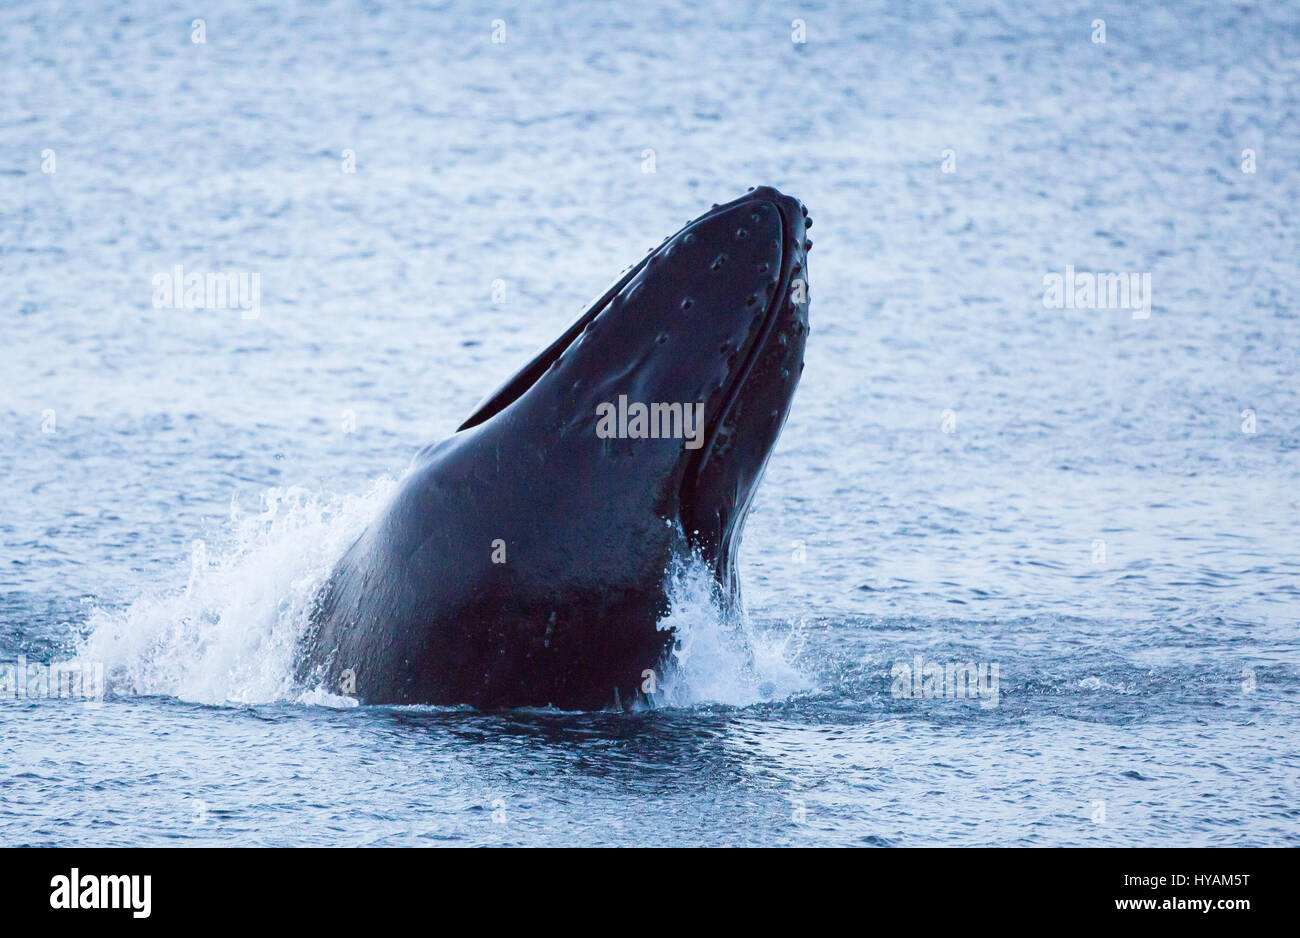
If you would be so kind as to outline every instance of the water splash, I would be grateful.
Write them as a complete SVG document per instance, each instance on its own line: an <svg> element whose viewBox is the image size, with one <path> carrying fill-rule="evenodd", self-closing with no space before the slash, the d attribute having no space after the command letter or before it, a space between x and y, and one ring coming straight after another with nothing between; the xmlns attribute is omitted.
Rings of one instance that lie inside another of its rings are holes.
<svg viewBox="0 0 1300 938"><path fill-rule="evenodd" d="M339 707L355 706L355 700L295 682L295 652L308 626L314 598L333 566L387 500L396 482L383 478L362 496L329 496L296 487L268 489L248 512L234 499L226 527L215 544L194 540L183 588L144 595L122 609L92 609L89 633L76 650L78 660L103 664L111 695L161 695L206 704L250 704L280 701ZM758 630L744 612L726 608L708 566L697 556L683 551L667 570L668 611L657 627L676 630L677 644L655 700L659 705L686 707L710 704L741 706L785 698L812 686L795 665L803 639L801 623L782 630Z"/></svg>
<svg viewBox="0 0 1300 938"><path fill-rule="evenodd" d="M810 681L796 666L804 643L803 622L796 623L783 630L759 630L743 609L731 609L724 603L711 570L696 554L680 553L669 566L666 579L669 609L657 625L660 630L675 629L677 642L655 700L659 705L686 707L712 703L734 706L747 706L766 701L784 699L796 693L813 689Z"/></svg>
<svg viewBox="0 0 1300 938"><path fill-rule="evenodd" d="M89 633L78 649L79 659L103 663L111 694L170 695L190 702L247 704L283 700L338 706L352 706L354 701L315 691L306 693L293 682L295 649L308 624L312 603L326 575L392 491L393 479L382 479L363 496L328 496L295 487L270 489L260 496L254 509L248 512L233 500L227 528L217 549L198 539L193 543L185 588L141 597L122 610L93 609Z"/></svg>

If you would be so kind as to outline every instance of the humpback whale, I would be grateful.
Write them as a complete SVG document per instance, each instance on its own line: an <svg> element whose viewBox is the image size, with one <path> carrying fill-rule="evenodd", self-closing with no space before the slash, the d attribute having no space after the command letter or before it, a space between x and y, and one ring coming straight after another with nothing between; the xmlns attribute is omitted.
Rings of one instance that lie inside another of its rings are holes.
<svg viewBox="0 0 1300 938"><path fill-rule="evenodd" d="M622 275L564 333L481 403L450 438L421 449L384 509L344 554L322 586L299 651L297 679L372 704L466 704L479 708L550 706L566 709L599 709L637 699L648 669L661 675L675 636L657 626L667 609L666 576L674 558L689 550L708 565L726 602L740 602L736 558L746 513L790 406L801 373L808 327L807 212L800 202L769 187L760 187L691 221Z"/></svg>

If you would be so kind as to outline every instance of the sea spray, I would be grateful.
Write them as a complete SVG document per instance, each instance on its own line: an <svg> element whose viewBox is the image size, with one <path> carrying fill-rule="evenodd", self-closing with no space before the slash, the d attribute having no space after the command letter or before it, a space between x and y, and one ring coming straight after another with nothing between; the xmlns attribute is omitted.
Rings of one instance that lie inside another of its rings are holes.
<svg viewBox="0 0 1300 938"><path fill-rule="evenodd" d="M124 608L92 610L89 634L78 649L78 658L104 663L110 694L166 695L208 704L244 704L289 700L350 706L350 701L296 686L293 678L295 648L308 625L315 596L334 565L388 497L394 482L383 478L363 496L329 496L294 487L266 490L250 512L233 499L228 521L212 546L199 539L192 544L183 588L143 595Z"/></svg>
<svg viewBox="0 0 1300 938"><path fill-rule="evenodd" d="M733 706L746 706L769 700L779 700L812 688L811 682L799 671L797 659L803 643L802 622L783 629L758 630L746 612L723 602L719 587L708 565L695 553L679 552L666 571L666 590L670 608L657 625L662 630L673 629L677 638L654 702L659 706L686 707L712 703Z"/></svg>

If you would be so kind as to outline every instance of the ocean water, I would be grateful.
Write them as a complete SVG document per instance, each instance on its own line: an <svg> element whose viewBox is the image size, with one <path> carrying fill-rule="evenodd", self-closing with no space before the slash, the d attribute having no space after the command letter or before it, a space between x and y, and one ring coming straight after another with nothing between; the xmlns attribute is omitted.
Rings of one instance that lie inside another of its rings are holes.
<svg viewBox="0 0 1300 938"><path fill-rule="evenodd" d="M1292 3L944 3L556 4L205 3L201 11L143 3L5 3L0 17L0 659L0 844L1256 845L1300 843L1300 318L1300 133L1300 13ZM681 656L656 709L633 713L364 707L291 682L293 652L314 589L422 445L449 434L484 394L551 339L626 266L691 217L760 183L800 197L812 212L811 333L802 385L748 522L741 560L747 619L726 621L689 564L668 577ZM175 269L258 274L257 309L157 309L154 278ZM1046 307L1045 277L1074 270L1149 274L1149 309ZM88 702L18 688L18 662L100 667L108 693ZM982 681L974 698L933 697L900 670L971 663Z"/></svg>

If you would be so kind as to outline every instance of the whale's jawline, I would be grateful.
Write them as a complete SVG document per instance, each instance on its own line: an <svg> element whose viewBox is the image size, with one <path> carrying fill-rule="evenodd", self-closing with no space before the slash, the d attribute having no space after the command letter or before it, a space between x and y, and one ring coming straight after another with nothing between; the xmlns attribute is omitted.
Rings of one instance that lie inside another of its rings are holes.
<svg viewBox="0 0 1300 938"><path fill-rule="evenodd" d="M652 252L630 268L577 318L564 333L498 388L485 397L466 420L457 427L457 433L483 423L508 407L525 394L600 313L605 310L613 299L646 265L653 254Z"/></svg>

